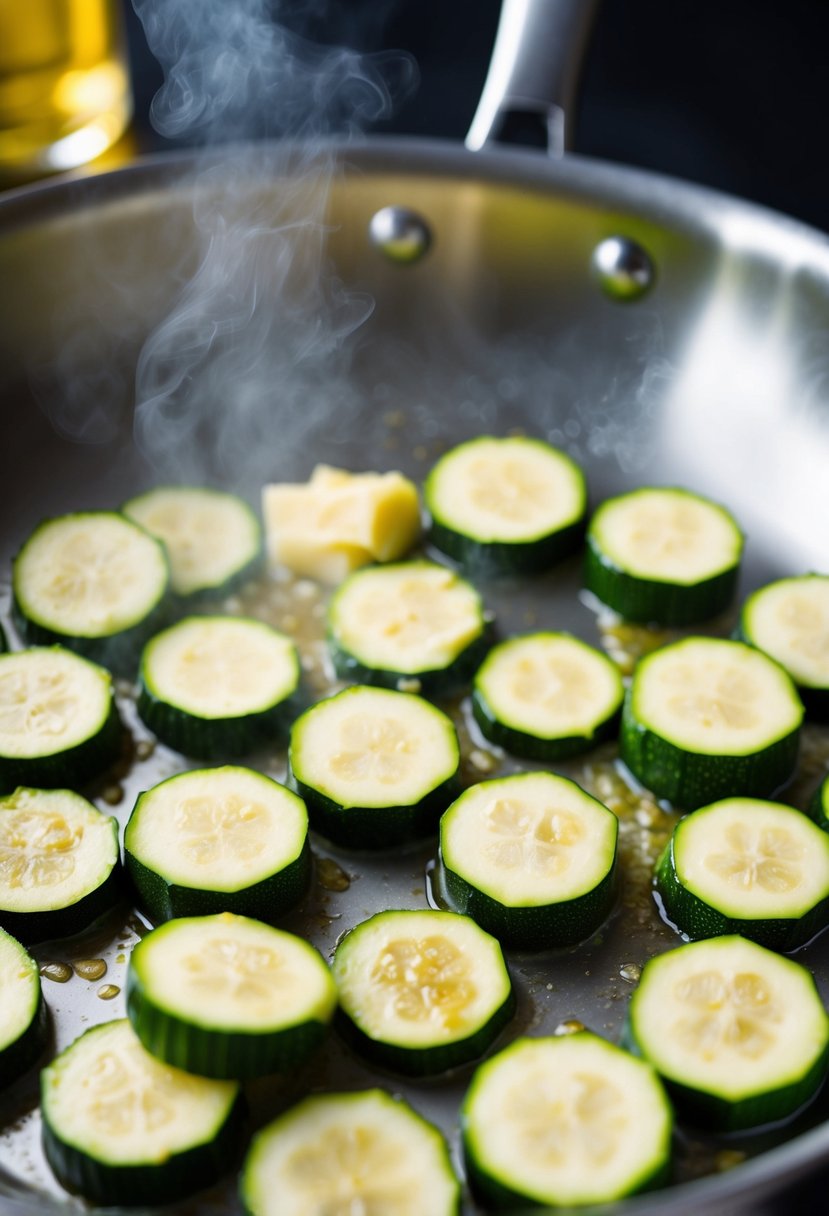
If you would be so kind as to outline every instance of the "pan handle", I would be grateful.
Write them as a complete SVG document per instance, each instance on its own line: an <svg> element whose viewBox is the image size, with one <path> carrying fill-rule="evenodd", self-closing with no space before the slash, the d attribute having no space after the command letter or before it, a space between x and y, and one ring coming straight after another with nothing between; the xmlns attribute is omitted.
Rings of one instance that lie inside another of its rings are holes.
<svg viewBox="0 0 829 1216"><path fill-rule="evenodd" d="M465 141L468 148L474 152L498 141L509 142L518 132L531 136L530 141L545 147L550 156L560 156L571 146L573 102L580 69L600 0L503 0L490 67L477 110Z"/></svg>

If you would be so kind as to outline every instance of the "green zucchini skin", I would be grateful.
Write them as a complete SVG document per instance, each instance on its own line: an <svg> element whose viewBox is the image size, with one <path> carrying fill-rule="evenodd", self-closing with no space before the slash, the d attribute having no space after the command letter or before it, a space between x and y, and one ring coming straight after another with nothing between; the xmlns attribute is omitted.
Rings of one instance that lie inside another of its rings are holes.
<svg viewBox="0 0 829 1216"><path fill-rule="evenodd" d="M0 653L5 653L8 649L8 642L6 633L1 623L0 624Z"/></svg>
<svg viewBox="0 0 829 1216"><path fill-rule="evenodd" d="M221 582L207 585L185 593L171 588L169 595L169 619L188 614L194 605L207 604L231 594L263 571L265 563L264 538L262 526L254 511L239 497L222 491L210 490L219 499L226 498L234 501L237 506L242 506L250 519L253 533L258 537L258 547L247 563L240 567ZM193 490L204 493L205 487L193 485L158 485L124 502L120 508L121 513L164 543L158 536L132 515L144 500L154 497L159 491L184 491Z"/></svg>
<svg viewBox="0 0 829 1216"><path fill-rule="evenodd" d="M328 1024L313 1018L281 1029L275 1034L227 1030L198 1025L160 1007L149 997L134 966L128 970L127 991L127 1014L137 1035L147 1050L166 1063L190 1073L218 1080L247 1080L268 1074L295 1070L321 1045L328 1032Z"/></svg>
<svg viewBox="0 0 829 1216"><path fill-rule="evenodd" d="M368 666L339 643L330 629L328 633L328 646L336 674L342 679L355 683L397 690L417 682L419 694L431 698L442 698L456 693L468 687L474 675L494 641L494 630L486 624L482 633L465 647L452 663L443 668L408 673L389 670Z"/></svg>
<svg viewBox="0 0 829 1216"><path fill-rule="evenodd" d="M73 747L50 755L28 758L0 756L0 794L11 793L20 786L45 789L80 788L109 768L121 754L124 733L121 720L113 699L105 721L97 732Z"/></svg>
<svg viewBox="0 0 829 1216"><path fill-rule="evenodd" d="M115 1165L101 1161L60 1139L44 1115L42 1128L43 1146L48 1163L63 1186L98 1205L133 1207L177 1202L218 1181L231 1168L239 1152L246 1120L246 1105L240 1092L217 1135L212 1141L175 1154L162 1163Z"/></svg>
<svg viewBox="0 0 829 1216"><path fill-rule="evenodd" d="M670 1180L673 1112L663 1086L654 1070L648 1065L644 1071L640 1063L625 1059L625 1069L633 1064L634 1088L645 1070L649 1073L648 1089L661 1110L661 1126L657 1127L649 1120L651 1134L647 1139L647 1158L638 1162L638 1170L622 1182L617 1179L615 1194L600 1182L601 1166L598 1167L599 1178L584 1179L585 1192L578 1198L567 1199L552 1192L544 1195L529 1185L519 1190L524 1175L518 1162L504 1173L504 1162L488 1160L487 1144L481 1142L486 1136L486 1124L501 1129L501 1112L494 1110L491 1119L476 1107L482 1100L492 1076L522 1054L532 1042L534 1049L553 1053L553 1040L534 1037L530 1039L519 1037L505 1048L485 1061L475 1070L460 1109L461 1144L468 1179L472 1193L485 1210L530 1212L538 1210L575 1212L587 1205L591 1212L609 1211L605 1204L659 1187ZM597 1037L587 1030L569 1037L584 1042ZM624 1052L608 1043L606 1047L623 1058ZM554 1084L554 1073L542 1072L548 1083ZM589 1186L598 1187L599 1193L587 1198ZM564 1063L564 1076L573 1077L572 1071ZM506 1127L503 1132L508 1141L510 1130Z"/></svg>
<svg viewBox="0 0 829 1216"><path fill-rule="evenodd" d="M111 870L102 884L73 904L63 909L20 913L1 909L0 914L4 928L26 945L67 938L83 932L116 906L124 896L125 890L121 867L119 862ZM117 825L113 820L113 829L117 837Z"/></svg>
<svg viewBox="0 0 829 1216"><path fill-rule="evenodd" d="M536 540L522 542L480 541L454 530L436 518L431 518L428 534L429 544L452 559L474 578L483 580L499 577L539 575L578 550L583 543L586 523L584 516L570 524Z"/></svg>
<svg viewBox="0 0 829 1216"><path fill-rule="evenodd" d="M630 1001L621 1033L620 1045L628 1051L649 1061L659 1074L664 1085L681 1116L694 1126L716 1133L729 1133L748 1130L780 1122L796 1114L815 1097L826 1076L829 1065L829 1020L823 1011L825 1029L822 1046L812 1062L797 1078L780 1085L772 1085L763 1091L732 1099L666 1074L637 1030L639 1005L644 1003L649 971L660 966L668 954L654 956L646 965L639 984ZM709 945L729 945L740 940L739 936L727 936L679 946L672 953L698 950ZM791 961L780 959L787 967L796 969L802 973L807 987L817 1004L823 1009L813 977L806 969Z"/></svg>
<svg viewBox="0 0 829 1216"><path fill-rule="evenodd" d="M337 846L358 851L373 851L410 844L436 834L441 814L460 792L459 780L456 773L428 793L416 805L383 807L344 807L315 788L301 781L291 767L289 758L287 785L306 802L311 828Z"/></svg>
<svg viewBox="0 0 829 1216"><path fill-rule="evenodd" d="M808 717L819 722L829 721L829 687L805 683L792 671L787 667L782 657L777 657L772 646L766 650L760 643L755 634L752 624L752 611L767 591L773 593L778 587L788 584L806 585L813 583L818 585L827 583L829 576L818 574L810 574L786 579L780 579L756 590L744 601L734 633L735 638L767 654L783 666L794 682Z"/></svg>
<svg viewBox="0 0 829 1216"><path fill-rule="evenodd" d="M605 877L593 890L560 904L516 907L504 905L450 869L441 855L441 878L444 891L453 910L471 917L482 928L498 939L505 947L524 952L534 952L571 946L585 941L595 933L611 914L616 901L617 887L615 863Z"/></svg>
<svg viewBox="0 0 829 1216"><path fill-rule="evenodd" d="M396 1044L380 1042L367 1035L340 1006L335 1014L334 1025L342 1039L361 1057L394 1074L416 1078L431 1077L462 1066L478 1059L483 1055L514 1016L516 1005L515 993L511 988L507 997L486 1023L470 1036L455 1042L433 1045L427 1048L409 1048Z"/></svg>
<svg viewBox="0 0 829 1216"><path fill-rule="evenodd" d="M138 714L146 726L165 744L189 757L206 760L217 760L238 758L276 740L284 740L289 724L300 710L299 694L295 694L261 712L226 718L199 718L155 696L146 684L142 670L137 703Z"/></svg>
<svg viewBox="0 0 829 1216"><path fill-rule="evenodd" d="M509 1187L489 1172L475 1154L464 1147L464 1161L468 1182L473 1195L485 1210L528 1213L536 1211L550 1212L554 1209L530 1199L524 1194ZM669 1152L664 1161L642 1176L630 1194L641 1194L664 1187L671 1180L671 1166ZM578 1211L578 1206L558 1209L563 1212Z"/></svg>
<svg viewBox="0 0 829 1216"><path fill-rule="evenodd" d="M126 845L124 852L126 872L137 895L139 903L156 924L175 918L208 915L226 912L247 916L273 925L301 901L309 888L312 872L312 855L307 836L300 853L296 859L278 873L237 891L206 890L169 882L163 875L147 866L135 857Z"/></svg>
<svg viewBox="0 0 829 1216"><path fill-rule="evenodd" d="M134 679L141 651L148 640L170 622L170 599L166 596L140 624L122 632L103 639L71 637L43 626L25 616L17 600L13 599L12 616L16 629L28 646L43 646L60 645L124 678Z"/></svg>
<svg viewBox="0 0 829 1216"><path fill-rule="evenodd" d="M471 698L471 705L474 718L486 738L512 755L547 764L553 764L582 754L617 735L621 718L621 708L604 721L598 724L591 734L552 738L542 738L508 725L498 719L480 689L474 687Z"/></svg>
<svg viewBox="0 0 829 1216"><path fill-rule="evenodd" d="M26 964L37 984L37 995L31 1018L19 1036L0 1050L0 1089L4 1089L18 1079L31 1068L45 1050L49 1036L49 1014L38 973L38 963L29 955L25 953ZM6 938L15 935L5 934Z"/></svg>
<svg viewBox="0 0 829 1216"><path fill-rule="evenodd" d="M728 608L735 596L739 572L739 562L731 568L692 585L680 585L631 575L611 560L603 551L593 536L588 531L585 552L584 584L598 599L626 620L645 624L652 623L675 627L688 626L711 619Z"/></svg>
<svg viewBox="0 0 829 1216"><path fill-rule="evenodd" d="M816 790L807 808L807 814L825 831L829 831L829 776L826 776Z"/></svg>
<svg viewBox="0 0 829 1216"><path fill-rule="evenodd" d="M715 1095L699 1091L663 1075L662 1080L672 1100L685 1119L694 1126L707 1131L726 1134L761 1127L792 1116L814 1098L825 1077L829 1060L828 1046L803 1077L794 1083L774 1090L772 1094L762 1094L732 1102ZM620 1045L633 1054L647 1059L647 1054L640 1043L628 1017L623 1027Z"/></svg>
<svg viewBox="0 0 829 1216"><path fill-rule="evenodd" d="M580 548L586 527L587 487L583 470L564 452L539 439L531 438L500 440L490 436L482 436L460 444L443 455L430 472L424 484L424 502L428 515L427 541L435 548L456 562L472 575L484 579L541 573ZM546 454L568 469L575 497L574 514L560 526L547 532L519 540L482 539L469 532L453 527L438 504L440 478L459 454L475 449L479 451L493 444L516 447Z"/></svg>
<svg viewBox="0 0 829 1216"><path fill-rule="evenodd" d="M165 551L157 540L127 517L123 516L124 525L137 530L158 547L167 571L167 580L158 598L141 620L128 628L112 634L95 637L80 637L64 633L41 622L26 611L18 586L18 563L23 551L39 532L50 527L54 520L44 519L26 540L12 563L12 619L16 629L28 646L47 646L59 644L123 677L133 679L141 651L146 642L167 623L170 609L169 588L169 565ZM68 516L104 516L119 515L118 511L94 511L75 512Z"/></svg>
<svg viewBox="0 0 829 1216"><path fill-rule="evenodd" d="M739 935L775 951L787 953L798 949L824 930L829 922L829 896L800 918L778 918L746 919L730 917L713 907L682 884L677 874L674 852L674 837L672 837L658 861L655 876L655 886L668 921L688 940L693 940L730 935Z"/></svg>
<svg viewBox="0 0 829 1216"><path fill-rule="evenodd" d="M748 755L711 755L686 751L650 729L636 718L632 710L632 690L628 689L623 706L620 742L620 755L625 764L649 790L680 808L690 810L732 795L768 798L790 779L796 767L799 747L800 729L796 728L759 752Z"/></svg>

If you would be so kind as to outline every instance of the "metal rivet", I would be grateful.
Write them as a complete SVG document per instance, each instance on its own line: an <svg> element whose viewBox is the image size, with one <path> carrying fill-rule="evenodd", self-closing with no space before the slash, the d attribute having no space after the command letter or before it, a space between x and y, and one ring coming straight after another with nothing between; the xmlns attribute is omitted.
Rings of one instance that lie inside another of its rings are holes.
<svg viewBox="0 0 829 1216"><path fill-rule="evenodd" d="M429 227L423 218L417 213L405 207L392 205L382 208L373 216L369 226L369 234L372 244L390 260L400 263L414 263L424 256L431 244L432 239Z"/></svg>
<svg viewBox="0 0 829 1216"><path fill-rule="evenodd" d="M652 285L655 275L654 265L647 251L635 241L625 237L613 236L602 241L595 249L592 256L592 268L601 287L612 298L620 300L632 300L641 297Z"/></svg>

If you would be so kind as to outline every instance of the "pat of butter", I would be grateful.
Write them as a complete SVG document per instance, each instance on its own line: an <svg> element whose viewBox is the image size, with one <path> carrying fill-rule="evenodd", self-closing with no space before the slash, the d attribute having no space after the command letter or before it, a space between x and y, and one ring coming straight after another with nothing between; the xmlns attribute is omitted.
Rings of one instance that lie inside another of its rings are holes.
<svg viewBox="0 0 829 1216"><path fill-rule="evenodd" d="M352 473L320 464L314 469L309 483L267 485L263 490L263 512L269 561L329 584L336 584L357 568L373 562L387 562L403 556L417 540L420 532L419 497L415 485L400 473Z"/></svg>

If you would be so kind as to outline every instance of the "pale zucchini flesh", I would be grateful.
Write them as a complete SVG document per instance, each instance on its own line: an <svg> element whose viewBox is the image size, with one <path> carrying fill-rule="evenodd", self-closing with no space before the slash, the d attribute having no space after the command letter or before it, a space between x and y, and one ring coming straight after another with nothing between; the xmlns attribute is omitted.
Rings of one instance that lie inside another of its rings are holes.
<svg viewBox="0 0 829 1216"><path fill-rule="evenodd" d="M356 847L385 847L415 839L434 830L439 816L452 799L461 758L455 726L447 716L418 696L385 689L357 685L316 704L292 725L289 758L291 779L307 803L314 828L341 845Z"/></svg>
<svg viewBox="0 0 829 1216"><path fill-rule="evenodd" d="M586 507L585 477L576 463L565 453L540 440L519 437L501 438L485 436L454 447L439 460L424 483L425 503L430 516L429 539L434 546L465 565L485 573L511 573L541 571L580 544Z"/></svg>
<svg viewBox="0 0 829 1216"><path fill-rule="evenodd" d="M80 785L104 770L120 753L121 727L114 701L110 672L61 647L41 647L0 655L0 790L13 791L17 786L48 787Z"/></svg>
<svg viewBox="0 0 829 1216"><path fill-rule="evenodd" d="M127 1008L133 1026L144 1047L169 1064L206 1077L242 1079L298 1067L321 1042L336 1006L336 989L330 971L318 952L304 940L258 921L226 912L214 916L177 918L147 934L133 950L128 979Z"/></svg>
<svg viewBox="0 0 829 1216"><path fill-rule="evenodd" d="M430 562L418 561L371 568L358 572L345 581L331 601L328 614L329 640L337 672L342 676L359 682L397 688L400 682L416 679L425 694L447 691L470 678L481 659L486 639L486 624L481 599L472 585L446 568Z"/></svg>
<svg viewBox="0 0 829 1216"><path fill-rule="evenodd" d="M782 668L759 652L737 641L691 637L664 647L639 662L625 700L622 719L621 755L636 777L654 793L688 809L731 795L768 797L791 776L796 763L803 708L792 682Z"/></svg>
<svg viewBox="0 0 829 1216"><path fill-rule="evenodd" d="M249 1216L317 1216L322 1213L375 1213L389 1216L458 1216L461 1190L452 1169L447 1145L440 1133L403 1102L380 1089L310 1096L260 1131L254 1139L243 1166L240 1185L242 1203Z"/></svg>
<svg viewBox="0 0 829 1216"><path fill-rule="evenodd" d="M216 1181L231 1164L240 1139L242 1108L238 1084L193 1076L158 1061L144 1049L126 1019L94 1026L63 1051L41 1074L41 1106L46 1157L61 1184L94 1203L136 1205L174 1202Z"/></svg>
<svg viewBox="0 0 829 1216"><path fill-rule="evenodd" d="M122 507L123 513L164 544L169 559L172 591L178 596L213 595L225 594L254 570L262 552L262 529L254 513L243 500L232 494L210 488L189 486L159 486L129 500Z"/></svg>
<svg viewBox="0 0 829 1216"><path fill-rule="evenodd" d="M70 936L84 929L116 903L120 894L118 826L116 819L104 815L82 797L69 790L45 790L18 788L13 794L0 798L0 921L25 943Z"/></svg>
<svg viewBox="0 0 829 1216"><path fill-rule="evenodd" d="M468 918L449 912L428 910L383 912L358 925L338 945L332 965L340 1002L340 1027L354 1047L388 1068L415 1075L432 1075L481 1056L513 1014L514 1000L509 974L498 942Z"/></svg>
<svg viewBox="0 0 829 1216"><path fill-rule="evenodd" d="M538 1204L567 1208L611 1202L666 1181L671 1157L672 1111L660 1081L651 1068L593 1034L582 1032L558 1038L519 1039L477 1068L460 1111L464 1154L473 1188L488 1207L522 1208Z"/></svg>
<svg viewBox="0 0 829 1216"><path fill-rule="evenodd" d="M565 777L536 771L482 782L465 791L442 817L440 839L443 884L450 902L507 945L532 950L571 945L590 937L606 919L613 905L618 825L616 815Z"/></svg>
<svg viewBox="0 0 829 1216"><path fill-rule="evenodd" d="M300 797L260 773L236 765L210 769L194 770L168 778L140 796L127 825L124 841L126 865L146 909L156 919L213 912L228 911L270 920L281 916L303 896L310 878L310 853L307 840L308 814Z"/></svg>
<svg viewBox="0 0 829 1216"><path fill-rule="evenodd" d="M14 613L22 635L31 644L60 643L125 674L132 674L140 646L161 624L169 582L169 568L162 545L138 525L117 512L89 511L57 517L41 524L22 546L13 566Z"/></svg>
<svg viewBox="0 0 829 1216"><path fill-rule="evenodd" d="M714 502L682 489L648 487L607 500L596 511L587 531L586 586L603 602L626 619L680 626L711 618L726 608L734 595L744 541L738 525L727 510Z"/></svg>
<svg viewBox="0 0 829 1216"><path fill-rule="evenodd" d="M762 1125L789 1117L815 1094L825 1077L829 1044L829 1020L810 973L802 966L741 937L725 936L687 944L649 960L629 1006L626 1033L627 1042L656 1068L692 1121L712 1130L730 1131Z"/></svg>
<svg viewBox="0 0 829 1216"><path fill-rule="evenodd" d="M624 693L619 669L604 654L567 633L533 633L503 641L490 651L474 678L472 705L476 720L486 738L516 755L541 761L558 761L580 753L614 733Z"/></svg>
<svg viewBox="0 0 829 1216"><path fill-rule="evenodd" d="M657 883L667 918L692 939L738 933L773 949L792 950L806 943L829 923L829 838L800 812L784 805L753 799L734 797L697 810L678 824L657 869Z"/></svg>
<svg viewBox="0 0 829 1216"><path fill-rule="evenodd" d="M811 574L777 581L759 589L748 598L743 607L740 620L740 633L743 638L778 662L795 681L808 712L819 719L829 717L829 575Z"/></svg>

